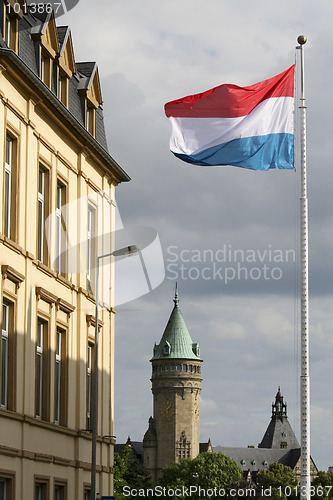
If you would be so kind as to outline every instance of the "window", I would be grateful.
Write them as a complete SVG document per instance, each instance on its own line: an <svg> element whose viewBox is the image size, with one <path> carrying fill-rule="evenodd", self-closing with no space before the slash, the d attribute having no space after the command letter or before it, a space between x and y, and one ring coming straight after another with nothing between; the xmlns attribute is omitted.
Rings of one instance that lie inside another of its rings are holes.
<svg viewBox="0 0 333 500"><path fill-rule="evenodd" d="M40 58L40 78L50 89L51 87L52 75L52 68L51 59L49 55L44 51L41 51Z"/></svg>
<svg viewBox="0 0 333 500"><path fill-rule="evenodd" d="M93 386L92 382L93 378L93 366L94 350L94 346L92 343L88 343L87 367L87 376L86 385L87 395L86 399L87 403L87 418L86 422L88 431L90 430L92 425L92 408Z"/></svg>
<svg viewBox="0 0 333 500"><path fill-rule="evenodd" d="M54 490L54 500L65 500L66 498L66 486L62 484L61 485L57 484L56 483Z"/></svg>
<svg viewBox="0 0 333 500"><path fill-rule="evenodd" d="M57 326L56 333L56 341L55 364L55 422L62 425L66 425L67 402L66 379L67 381L66 370L66 331L58 327Z"/></svg>
<svg viewBox="0 0 333 500"><path fill-rule="evenodd" d="M66 251L65 242L65 230L66 230L64 218L62 211L62 207L65 205L66 199L66 188L62 183L58 181L57 186L57 196L56 219L56 230L57 234L56 245L56 269L59 274L65 275L67 266L66 267L65 249Z"/></svg>
<svg viewBox="0 0 333 500"><path fill-rule="evenodd" d="M48 207L48 193L49 173L44 167L40 166L38 174L39 175L38 180L38 227L37 256L38 260L46 264L48 263L48 259L47 246L45 235L45 221L47 218L49 212Z"/></svg>
<svg viewBox="0 0 333 500"><path fill-rule="evenodd" d="M1 350L1 407L7 408L8 380L8 340L9 334L9 308L8 304L3 303L2 327Z"/></svg>
<svg viewBox="0 0 333 500"><path fill-rule="evenodd" d="M89 488L85 488L84 491L84 500L90 500L91 498L91 489Z"/></svg>
<svg viewBox="0 0 333 500"><path fill-rule="evenodd" d="M93 270L95 267L96 257L97 259L96 252L96 240L95 236L96 232L96 210L93 206L89 205L88 208L88 216L87 247L87 272L88 290L91 291L93 290L93 283L94 281Z"/></svg>
<svg viewBox="0 0 333 500"><path fill-rule="evenodd" d="M48 322L38 317L37 326L36 353L36 388L35 407L36 417L45 420L49 419L48 418L49 405L48 374Z"/></svg>
<svg viewBox="0 0 333 500"><path fill-rule="evenodd" d="M45 75L45 58L43 54L41 54L40 63L40 77L42 81L44 81Z"/></svg>
<svg viewBox="0 0 333 500"><path fill-rule="evenodd" d="M35 482L35 500L48 500L49 497L48 492L48 482L44 481L39 481L39 480Z"/></svg>
<svg viewBox="0 0 333 500"><path fill-rule="evenodd" d="M176 442L177 454L179 463L181 458L182 459L190 458L191 447L191 443L187 440L186 436L185 431L182 431L179 439L180 440Z"/></svg>
<svg viewBox="0 0 333 500"><path fill-rule="evenodd" d="M18 46L18 18L20 7L19 2L15 3L15 8L9 2L4 5L5 12L4 21L4 39L8 47L9 48L17 52Z"/></svg>
<svg viewBox="0 0 333 500"><path fill-rule="evenodd" d="M11 24L11 18L9 14L7 13L6 12L5 23L5 42L6 42L8 47L10 48L11 44L12 37L11 34L12 29Z"/></svg>
<svg viewBox="0 0 333 500"><path fill-rule="evenodd" d="M7 409L14 410L14 397L15 393L14 374L15 374L14 367L14 359L13 361L15 343L14 336L14 304L8 301L4 301L2 307L2 325L1 348L1 407Z"/></svg>
<svg viewBox="0 0 333 500"><path fill-rule="evenodd" d="M8 477L0 476L0 500L11 500L14 498L13 493L13 478L9 476Z"/></svg>
<svg viewBox="0 0 333 500"><path fill-rule="evenodd" d="M4 235L15 241L16 219L16 140L7 133L6 138L5 169L4 167Z"/></svg>
<svg viewBox="0 0 333 500"><path fill-rule="evenodd" d="M58 83L58 97L63 104L68 107L68 80L67 76L63 74L61 70L59 70Z"/></svg>
<svg viewBox="0 0 333 500"><path fill-rule="evenodd" d="M86 101L86 128L91 135L95 136L95 108L88 102L90 101Z"/></svg>

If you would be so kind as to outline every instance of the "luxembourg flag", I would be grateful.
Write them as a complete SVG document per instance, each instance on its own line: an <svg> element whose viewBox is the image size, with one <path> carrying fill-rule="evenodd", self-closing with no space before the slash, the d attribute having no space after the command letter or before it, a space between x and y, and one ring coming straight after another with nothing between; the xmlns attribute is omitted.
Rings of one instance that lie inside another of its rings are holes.
<svg viewBox="0 0 333 500"><path fill-rule="evenodd" d="M185 97L165 104L165 112L172 125L172 133L170 141L170 149L175 156L194 165L206 166L231 165L255 170L282 169L294 169L294 80L295 64L280 74L264 81L245 87L228 84L224 84L202 93Z"/></svg>

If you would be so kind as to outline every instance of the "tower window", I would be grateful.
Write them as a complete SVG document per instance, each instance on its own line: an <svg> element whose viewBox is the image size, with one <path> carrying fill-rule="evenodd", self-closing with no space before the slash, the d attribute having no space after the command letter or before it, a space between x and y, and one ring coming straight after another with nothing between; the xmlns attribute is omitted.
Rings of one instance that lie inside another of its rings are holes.
<svg viewBox="0 0 333 500"><path fill-rule="evenodd" d="M171 347L169 342L166 342L163 347L163 354L164 356L168 356L170 355Z"/></svg>
<svg viewBox="0 0 333 500"><path fill-rule="evenodd" d="M182 459L190 458L191 454L191 445L190 441L187 440L186 436L185 431L182 431L179 439L176 443L176 451L178 459L178 463Z"/></svg>

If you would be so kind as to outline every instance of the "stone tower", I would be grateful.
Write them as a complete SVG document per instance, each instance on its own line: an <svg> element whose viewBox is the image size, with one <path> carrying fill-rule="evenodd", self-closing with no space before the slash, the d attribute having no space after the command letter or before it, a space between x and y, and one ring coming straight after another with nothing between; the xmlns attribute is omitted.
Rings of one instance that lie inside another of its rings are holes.
<svg viewBox="0 0 333 500"><path fill-rule="evenodd" d="M199 396L201 389L201 362L198 343L193 343L179 307L177 285L174 300L174 307L160 343L154 346L153 356L151 360L152 368L153 418L149 418L149 427L144 437L143 443L144 451L144 465L151 473L153 481L157 481L160 476L163 467L178 461L182 458L195 458L199 453Z"/></svg>

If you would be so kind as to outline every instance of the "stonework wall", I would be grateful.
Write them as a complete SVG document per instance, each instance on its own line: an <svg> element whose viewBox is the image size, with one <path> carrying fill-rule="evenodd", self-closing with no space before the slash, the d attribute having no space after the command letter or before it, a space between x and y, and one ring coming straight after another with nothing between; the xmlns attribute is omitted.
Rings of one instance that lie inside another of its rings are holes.
<svg viewBox="0 0 333 500"><path fill-rule="evenodd" d="M165 360L153 361L152 385L154 414L157 441L156 460L157 477L159 477L164 466L169 465L183 458L195 458L199 452L199 397L201 389L201 361L172 359L174 360Z"/></svg>

